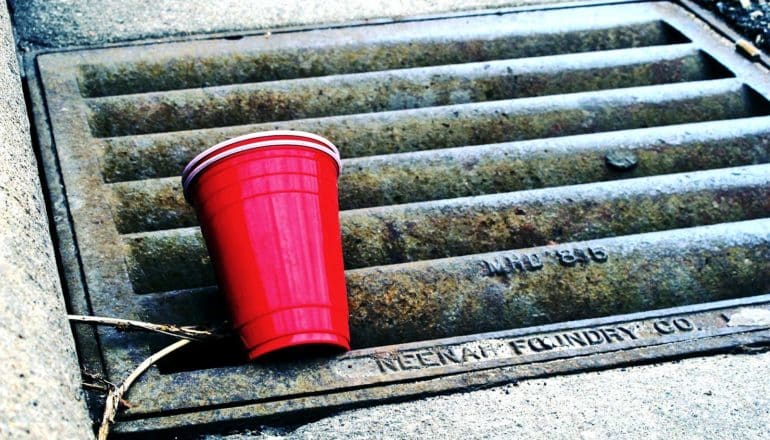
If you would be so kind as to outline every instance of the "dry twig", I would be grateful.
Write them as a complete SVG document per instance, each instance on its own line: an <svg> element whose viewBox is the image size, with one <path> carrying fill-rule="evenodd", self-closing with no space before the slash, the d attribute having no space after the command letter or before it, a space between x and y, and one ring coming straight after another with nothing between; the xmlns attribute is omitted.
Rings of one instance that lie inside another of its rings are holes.
<svg viewBox="0 0 770 440"><path fill-rule="evenodd" d="M146 359L118 386L110 390L106 399L106 403L101 425L98 432L97 440L106 440L111 426L117 413L120 402L123 396L137 378L145 371L154 364L167 355L183 347L192 342L190 339L182 339L168 346Z"/></svg>
<svg viewBox="0 0 770 440"><path fill-rule="evenodd" d="M110 386L97 384L86 382L81 382L83 388L89 389L101 392L107 394L116 387L113 386L111 388ZM132 408L133 405L128 401L122 398L121 397L120 402L120 407L128 409Z"/></svg>
<svg viewBox="0 0 770 440"><path fill-rule="evenodd" d="M110 326L125 330L140 330L161 333L181 339L159 351L143 361L119 386L105 380L98 375L83 372L88 377L102 384L83 383L84 387L101 390L108 391L102 421L98 433L97 440L106 440L120 405L130 408L130 404L124 400L123 396L138 377L145 371L162 358L194 341L211 341L223 339L229 336L228 334L202 329L192 326L180 326L165 324L157 324L125 319L77 315L68 315L69 321Z"/></svg>
<svg viewBox="0 0 770 440"><path fill-rule="evenodd" d="M115 384L109 381L100 374L95 372L90 372L86 370L80 370L83 377L91 381L95 384L100 384L105 386L105 388L114 388Z"/></svg>
<svg viewBox="0 0 770 440"><path fill-rule="evenodd" d="M198 341L207 341L223 339L229 335L209 330L201 329L194 326L181 326L166 324L157 324L140 321L116 318L78 315L68 315L69 321L110 326L125 330L142 330L160 333L179 338Z"/></svg>

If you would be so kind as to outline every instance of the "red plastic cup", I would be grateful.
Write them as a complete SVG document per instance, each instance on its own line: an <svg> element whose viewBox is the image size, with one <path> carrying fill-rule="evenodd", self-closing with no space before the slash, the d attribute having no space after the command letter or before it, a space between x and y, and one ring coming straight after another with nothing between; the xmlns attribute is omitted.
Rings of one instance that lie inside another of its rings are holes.
<svg viewBox="0 0 770 440"><path fill-rule="evenodd" d="M200 154L187 165L182 176L185 197L195 207L220 287L225 295L236 328L251 360L275 351L297 346L321 346L350 350L348 312L338 208L337 180L341 166L338 149L329 141L314 134L297 131L270 131L245 135L216 145Z"/></svg>

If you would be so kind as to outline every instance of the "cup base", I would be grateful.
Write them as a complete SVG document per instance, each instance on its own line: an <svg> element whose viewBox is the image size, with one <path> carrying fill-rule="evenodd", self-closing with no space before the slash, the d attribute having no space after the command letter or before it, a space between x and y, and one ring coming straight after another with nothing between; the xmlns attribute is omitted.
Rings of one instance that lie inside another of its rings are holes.
<svg viewBox="0 0 770 440"><path fill-rule="evenodd" d="M303 356L309 353L321 353L325 354L348 351L350 347L349 341L342 336L331 333L313 332L309 332L278 337L251 349L248 353L249 360L253 360L270 355L267 357L290 357Z"/></svg>
<svg viewBox="0 0 770 440"><path fill-rule="evenodd" d="M324 346L329 346L327 353L337 348L347 351L350 345L347 320L348 312L346 308L340 309L318 304L311 305L307 304L278 310L265 314L242 325L238 329L242 341L248 352L248 356L250 360L279 350L292 348L294 353L319 353Z"/></svg>

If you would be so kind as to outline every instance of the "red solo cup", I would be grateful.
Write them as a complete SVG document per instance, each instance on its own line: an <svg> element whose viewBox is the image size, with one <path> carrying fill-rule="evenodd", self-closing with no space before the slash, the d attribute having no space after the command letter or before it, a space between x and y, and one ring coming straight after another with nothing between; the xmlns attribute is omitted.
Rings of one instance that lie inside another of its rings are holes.
<svg viewBox="0 0 770 440"><path fill-rule="evenodd" d="M200 154L187 165L182 176L185 198L195 207L221 290L225 295L236 328L252 360L274 351L301 346L318 346L350 350L348 312L338 208L337 180L341 166L338 149L329 141L314 134L297 131L268 131L241 136L216 145Z"/></svg>

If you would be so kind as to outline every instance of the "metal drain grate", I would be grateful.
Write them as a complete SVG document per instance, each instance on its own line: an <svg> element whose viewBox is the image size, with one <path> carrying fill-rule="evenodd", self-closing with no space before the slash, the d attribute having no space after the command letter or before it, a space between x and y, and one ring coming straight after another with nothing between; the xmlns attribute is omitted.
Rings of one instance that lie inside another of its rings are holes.
<svg viewBox="0 0 770 440"><path fill-rule="evenodd" d="M533 376L727 348L770 339L770 322L745 318L769 310L770 290L770 92L766 71L735 54L730 44L677 5L664 2L503 13L494 11L471 16L213 40L135 46L39 55L30 76L41 84L32 91L71 305L76 312L182 324L218 324L225 318L195 217L183 201L177 174L195 153L228 137L256 130L294 128L321 133L339 145L346 162L339 188L354 351L338 358L275 364L244 364L220 347L192 348L151 371L129 394L132 404L117 429L124 433L202 428L210 425L493 384ZM85 365L117 380L167 339L103 329L77 333Z"/></svg>

